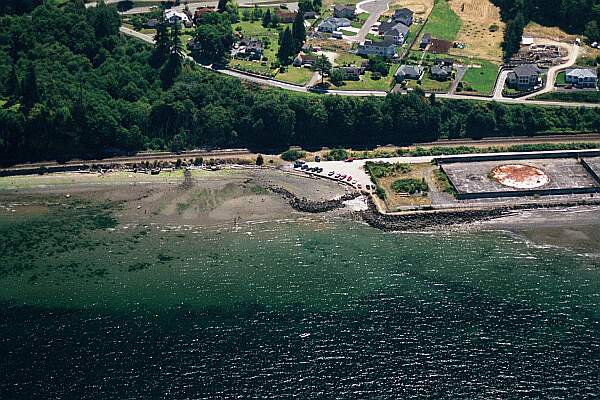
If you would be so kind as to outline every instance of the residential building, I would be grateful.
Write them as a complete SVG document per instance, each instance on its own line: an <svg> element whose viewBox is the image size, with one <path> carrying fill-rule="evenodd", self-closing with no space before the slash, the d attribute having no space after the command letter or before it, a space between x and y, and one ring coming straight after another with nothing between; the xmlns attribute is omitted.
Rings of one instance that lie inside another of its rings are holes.
<svg viewBox="0 0 600 400"><path fill-rule="evenodd" d="M447 66L433 65L430 70L430 74L431 78L440 81L444 81L448 80L451 76L452 72L452 68Z"/></svg>
<svg viewBox="0 0 600 400"><path fill-rule="evenodd" d="M194 17L194 21L197 25L201 19L204 15L209 14L215 12L215 9L210 7L200 7L195 10Z"/></svg>
<svg viewBox="0 0 600 400"><path fill-rule="evenodd" d="M170 10L165 10L164 15L164 20L172 24L181 23L185 25L183 26L190 27L191 27L192 23L190 19L186 13L174 10L168 9Z"/></svg>
<svg viewBox="0 0 600 400"><path fill-rule="evenodd" d="M394 41L398 45L402 45L405 41L408 36L409 31L409 27L401 23L396 23L394 26L384 33L384 39L387 40Z"/></svg>
<svg viewBox="0 0 600 400"><path fill-rule="evenodd" d="M368 40L358 46L357 53L360 55L376 55L384 57L396 57L396 44L394 41L386 40L375 42Z"/></svg>
<svg viewBox="0 0 600 400"><path fill-rule="evenodd" d="M148 20L144 25L145 28L154 29L159 25L159 21L157 19L153 18L152 18Z"/></svg>
<svg viewBox="0 0 600 400"><path fill-rule="evenodd" d="M334 17L339 18L347 18L352 19L355 15L355 6L353 5L334 5Z"/></svg>
<svg viewBox="0 0 600 400"><path fill-rule="evenodd" d="M331 36L332 38L337 39L342 39L343 37L343 32L341 31L334 31Z"/></svg>
<svg viewBox="0 0 600 400"><path fill-rule="evenodd" d="M304 12L304 18L307 19L316 19L317 17L317 13L314 11L308 11Z"/></svg>
<svg viewBox="0 0 600 400"><path fill-rule="evenodd" d="M393 17L394 21L403 23L405 25L410 26L413 22L414 12L407 8L403 8L395 10Z"/></svg>
<svg viewBox="0 0 600 400"><path fill-rule="evenodd" d="M541 71L536 65L532 64L524 64L514 68L513 71L509 72L507 76L507 83L509 87L515 88L519 90L531 90L539 83Z"/></svg>
<svg viewBox="0 0 600 400"><path fill-rule="evenodd" d="M414 80L418 80L422 77L424 70L423 66L414 65L410 65L402 64L396 72L395 77L397 81L402 81L408 79Z"/></svg>
<svg viewBox="0 0 600 400"><path fill-rule="evenodd" d="M294 60L293 63L294 66L298 67L302 66L307 67L311 67L316 63L317 59L317 55L300 53Z"/></svg>
<svg viewBox="0 0 600 400"><path fill-rule="evenodd" d="M430 44L432 39L430 33L425 33L423 36L419 45L420 49L425 49Z"/></svg>
<svg viewBox="0 0 600 400"><path fill-rule="evenodd" d="M251 60L259 60L263 57L264 48L262 42L258 39L252 38L250 39L242 39L240 42L240 51L236 54L238 57L247 58Z"/></svg>
<svg viewBox="0 0 600 400"><path fill-rule="evenodd" d="M344 71L346 75L346 79L349 80L353 80L357 81L360 80L360 75L363 75L365 71L365 68L361 67L349 66L345 66L347 67L340 67L340 70Z"/></svg>
<svg viewBox="0 0 600 400"><path fill-rule="evenodd" d="M594 68L588 68L574 67L572 68L567 68L566 73L566 78L565 80L567 84L571 84L577 87L584 88L596 88L598 79L597 74L597 70Z"/></svg>
<svg viewBox="0 0 600 400"><path fill-rule="evenodd" d="M295 19L297 14L296 12L292 12L285 10L278 10L276 13L277 17L281 23L292 23Z"/></svg>
<svg viewBox="0 0 600 400"><path fill-rule="evenodd" d="M337 30L342 27L348 27L352 25L349 19L343 18L330 17L322 21L318 26L318 31L331 33Z"/></svg>

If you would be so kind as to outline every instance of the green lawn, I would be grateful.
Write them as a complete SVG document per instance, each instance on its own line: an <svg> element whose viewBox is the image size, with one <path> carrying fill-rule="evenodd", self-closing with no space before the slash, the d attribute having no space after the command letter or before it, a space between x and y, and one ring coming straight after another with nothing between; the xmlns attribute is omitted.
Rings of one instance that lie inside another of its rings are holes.
<svg viewBox="0 0 600 400"><path fill-rule="evenodd" d="M360 66L363 61L365 61L365 59L358 55L352 53L346 52L340 52L336 58L335 60L335 64L339 66L343 66L350 65Z"/></svg>
<svg viewBox="0 0 600 400"><path fill-rule="evenodd" d="M454 41L461 27L461 21L460 19L449 6L447 0L435 0L434 7L425 26L422 31L424 33L428 32L435 38Z"/></svg>
<svg viewBox="0 0 600 400"><path fill-rule="evenodd" d="M371 33L367 33L366 35L366 39L371 41L376 42L383 40L382 37L379 36Z"/></svg>
<svg viewBox="0 0 600 400"><path fill-rule="evenodd" d="M351 21L351 26L359 29L362 27L368 18L369 17L369 13L361 13L356 16L354 20Z"/></svg>
<svg viewBox="0 0 600 400"><path fill-rule="evenodd" d="M450 79L446 81L442 82L429 78L426 72L420 85L414 80L408 80L406 87L409 88L415 88L419 87L427 92L432 92L447 93L449 90L451 85L451 81Z"/></svg>
<svg viewBox="0 0 600 400"><path fill-rule="evenodd" d="M470 62L473 64L477 64L481 65L481 68L469 68L462 79L464 90L466 93L470 93L484 95L490 95L493 91L499 69L499 65L486 61L479 60ZM473 90L466 90L468 86Z"/></svg>
<svg viewBox="0 0 600 400"><path fill-rule="evenodd" d="M391 89L392 83L394 79L394 75L399 66L400 65L393 65L390 69L389 75L378 80L372 79L372 72L368 71L362 76L360 81L345 81L343 85L335 88L341 90L364 90L383 91L387 91Z"/></svg>
<svg viewBox="0 0 600 400"><path fill-rule="evenodd" d="M558 73L556 77L555 85L566 85L566 71L562 71Z"/></svg>
<svg viewBox="0 0 600 400"><path fill-rule="evenodd" d="M356 36L357 34L357 32L350 31L342 29L339 30L345 35L348 36Z"/></svg>
<svg viewBox="0 0 600 400"><path fill-rule="evenodd" d="M244 71L272 77L274 74L270 67L270 62L266 62L266 65L263 65L263 62L237 59L232 59L229 63L230 67Z"/></svg>
<svg viewBox="0 0 600 400"><path fill-rule="evenodd" d="M285 73L279 73L274 77L278 80L294 84L303 85L307 83L313 75L313 71L309 68L288 66Z"/></svg>

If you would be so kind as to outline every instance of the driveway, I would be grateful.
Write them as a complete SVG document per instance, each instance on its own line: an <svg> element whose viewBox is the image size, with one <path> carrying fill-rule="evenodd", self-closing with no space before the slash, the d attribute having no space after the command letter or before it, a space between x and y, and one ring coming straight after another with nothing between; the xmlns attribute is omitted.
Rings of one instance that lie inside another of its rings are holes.
<svg viewBox="0 0 600 400"><path fill-rule="evenodd" d="M496 85L494 89L493 98L495 99L499 99L504 98L503 94L504 85L506 81L508 73L511 71L507 70L502 70L497 80Z"/></svg>
<svg viewBox="0 0 600 400"><path fill-rule="evenodd" d="M348 41L353 42L361 43L365 41L366 35L370 32L371 28L378 20L381 15L389 9L388 4L390 0L370 0L372 1L362 2L357 4L357 9L366 11L370 14L368 18L360 29L357 35L348 37Z"/></svg>
<svg viewBox="0 0 600 400"><path fill-rule="evenodd" d="M569 56L566 63L554 66L550 68L547 73L546 82L545 88L532 94L521 97L521 99L526 99L534 97L544 93L550 92L554 90L554 85L556 77L559 71L571 66L575 65L579 54L580 46L573 44L569 48ZM555 44L562 46L564 43L555 42Z"/></svg>

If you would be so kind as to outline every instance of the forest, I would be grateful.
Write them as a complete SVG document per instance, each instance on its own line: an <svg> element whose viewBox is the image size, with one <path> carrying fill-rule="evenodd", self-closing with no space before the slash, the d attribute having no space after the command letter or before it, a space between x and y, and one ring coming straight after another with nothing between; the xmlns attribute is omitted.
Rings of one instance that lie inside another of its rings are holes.
<svg viewBox="0 0 600 400"><path fill-rule="evenodd" d="M557 26L569 33L585 35L590 42L600 41L600 0L492 0L501 10L503 19L507 22L504 44L505 57L510 57L518 48L525 25L530 21L549 26Z"/></svg>
<svg viewBox="0 0 600 400"><path fill-rule="evenodd" d="M177 61L178 42L165 47L161 62L156 62L157 48L118 35L119 17L115 9L100 3L97 7L85 9L81 0L70 0L62 8L46 3L27 13L0 16L0 160L5 164L28 161L93 157L129 153L144 149L168 149L176 151L187 148L244 146L259 149L286 149L289 145L314 146L401 144L430 141L441 138L530 135L542 132L600 131L600 109L517 106L486 102L440 100L420 92L409 95L391 94L384 98L367 97L361 98L292 93L273 89L265 89L213 72L186 60L175 68L169 63ZM175 76L165 82L165 71Z"/></svg>

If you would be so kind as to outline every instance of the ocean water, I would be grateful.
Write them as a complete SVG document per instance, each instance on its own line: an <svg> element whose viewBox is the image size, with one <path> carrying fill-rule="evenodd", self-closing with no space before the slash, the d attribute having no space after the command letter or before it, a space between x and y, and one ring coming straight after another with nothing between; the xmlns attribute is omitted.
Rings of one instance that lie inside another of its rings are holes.
<svg viewBox="0 0 600 400"><path fill-rule="evenodd" d="M80 207L28 218L0 217L0 288L0 399L254 399L594 399L600 397L600 258L557 247L539 247L507 232L437 232L417 234L385 233L354 222L316 218L244 223L218 227L117 224L106 210Z"/></svg>

